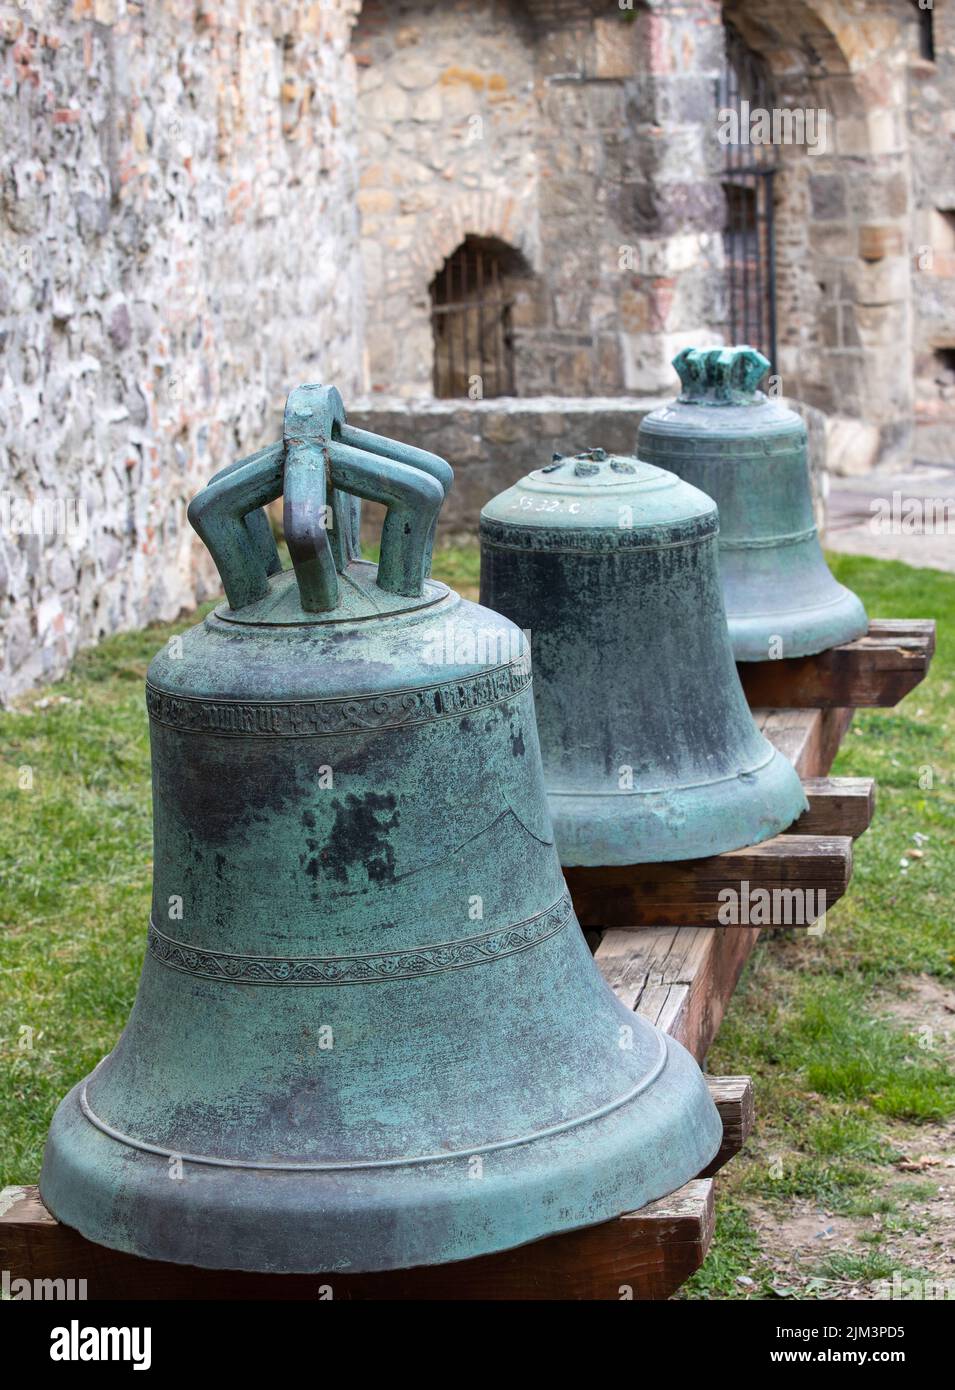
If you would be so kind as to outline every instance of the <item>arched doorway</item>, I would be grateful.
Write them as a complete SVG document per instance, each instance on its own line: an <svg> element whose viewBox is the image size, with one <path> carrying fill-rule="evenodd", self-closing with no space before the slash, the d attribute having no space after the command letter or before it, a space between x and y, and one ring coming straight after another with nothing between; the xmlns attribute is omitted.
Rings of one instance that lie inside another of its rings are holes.
<svg viewBox="0 0 955 1390"><path fill-rule="evenodd" d="M477 399L516 394L514 313L517 300L516 281L526 278L529 272L521 254L498 239L468 235L446 260L430 286L434 354L433 387L436 397L461 397Z"/></svg>

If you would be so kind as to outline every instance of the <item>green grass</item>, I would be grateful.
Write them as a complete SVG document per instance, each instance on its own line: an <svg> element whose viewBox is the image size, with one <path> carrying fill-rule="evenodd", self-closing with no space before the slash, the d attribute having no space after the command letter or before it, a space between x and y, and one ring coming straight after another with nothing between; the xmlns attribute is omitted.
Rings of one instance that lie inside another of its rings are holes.
<svg viewBox="0 0 955 1390"><path fill-rule="evenodd" d="M936 617L940 644L929 679L894 710L859 712L833 771L879 779L875 823L856 845L855 874L849 893L829 914L828 930L820 938L793 933L763 941L750 961L707 1063L712 1073L752 1073L758 1093L758 1128L746 1151L721 1173L717 1234L711 1255L684 1291L686 1298L780 1297L771 1259L751 1220L753 1204L783 1217L794 1201L809 1200L864 1222L912 1224L905 1207L933 1185L900 1183L894 1166L903 1136L955 1114L955 1078L941 1048L925 1049L923 1039L883 1015L900 977L922 972L948 982L955 977L955 699L955 576L852 557L834 557L833 568L878 617ZM146 665L161 644L197 619L111 638L80 657L67 678L0 716L0 1182L35 1182L47 1126L58 1098L113 1045L135 996L149 902L151 844L147 725L142 695ZM852 1265L834 1258L782 1297L826 1296L835 1284L885 1266L876 1225ZM478 578L477 548L461 546L437 552L437 576L475 597Z"/></svg>
<svg viewBox="0 0 955 1390"><path fill-rule="evenodd" d="M877 778L876 819L855 847L854 877L848 893L830 912L826 934L817 938L794 933L761 942L746 968L707 1063L716 1074L750 1073L756 1087L758 1123L755 1137L719 1178L722 1228L746 1232L753 1203L784 1220L795 1199L844 1215L882 1223L882 1229L919 1228L902 1207L917 1192L924 1201L935 1185L899 1184L894 1166L902 1139L955 1114L955 1074L941 1047L926 1049L924 1036L886 1018L884 1005L902 977L923 973L950 982L955 975L955 576L857 557L829 556L836 577L859 593L871 615L883 618L935 617L939 643L929 677L895 709L858 711L832 772ZM685 1297L742 1298L755 1296L737 1277L752 1277L763 1290L772 1285L750 1238L720 1240L720 1223L713 1252L682 1293ZM831 1297L835 1282L881 1278L885 1261L861 1251L857 1258L832 1257L796 1296ZM860 1231L860 1241L878 1244L876 1227Z"/></svg>

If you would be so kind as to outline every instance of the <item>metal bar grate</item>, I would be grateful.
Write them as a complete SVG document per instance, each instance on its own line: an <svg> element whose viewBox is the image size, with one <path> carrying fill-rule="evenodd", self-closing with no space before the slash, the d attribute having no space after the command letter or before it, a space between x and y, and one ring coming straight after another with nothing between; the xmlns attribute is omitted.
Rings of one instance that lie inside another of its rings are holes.
<svg viewBox="0 0 955 1390"><path fill-rule="evenodd" d="M723 233L727 276L729 333L733 343L746 343L759 349L776 368L776 304L774 198L775 154L772 145L751 144L742 139L724 144L723 179L727 215ZM741 135L746 111L773 111L777 103L768 67L748 48L734 28L726 24L726 62L718 83L718 109L739 112Z"/></svg>
<svg viewBox="0 0 955 1390"><path fill-rule="evenodd" d="M512 322L513 297L508 290L500 255L491 247L470 236L446 261L432 285L432 324L434 347L433 387L436 397L490 397L515 394L515 376Z"/></svg>

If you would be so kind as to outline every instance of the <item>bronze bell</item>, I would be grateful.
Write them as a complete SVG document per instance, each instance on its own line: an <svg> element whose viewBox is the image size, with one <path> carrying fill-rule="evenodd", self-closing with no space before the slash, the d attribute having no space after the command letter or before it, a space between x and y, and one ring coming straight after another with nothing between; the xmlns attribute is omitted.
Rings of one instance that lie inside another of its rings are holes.
<svg viewBox="0 0 955 1390"><path fill-rule="evenodd" d="M207 1267L281 1272L366 1271L458 1260L609 1218L675 1189L706 1166L721 1143L721 1122L696 1064L681 1046L629 1011L602 981L576 921L555 850L543 785L527 655L516 628L429 578L432 535L452 471L440 458L348 426L337 391L312 385L290 394L283 441L219 473L190 506L189 517L215 558L227 595L212 615L154 658L147 677L154 790L154 891L141 983L127 1027L112 1053L64 1099L51 1124L40 1189L53 1214L94 1241L143 1256ZM378 567L358 559L358 497L387 506ZM283 572L262 507L283 493L292 570Z"/></svg>
<svg viewBox="0 0 955 1390"><path fill-rule="evenodd" d="M802 786L792 766L760 733L747 706L729 643L718 571L716 506L702 491L642 460L592 449L572 457L559 456L489 502L481 513L481 601L531 632L535 696L547 791L561 860L564 865L618 865L699 857L756 843L785 829L807 806Z"/></svg>
<svg viewBox="0 0 955 1390"><path fill-rule="evenodd" d="M642 458L672 471L708 494L718 504L720 565L729 630L736 661L759 661L810 655L864 635L869 624L861 601L833 578L822 553L814 517L807 457L807 428L793 410L755 389L771 365L757 350L745 347L684 350L672 360L684 386L678 400L650 413L639 426L638 451Z"/></svg>

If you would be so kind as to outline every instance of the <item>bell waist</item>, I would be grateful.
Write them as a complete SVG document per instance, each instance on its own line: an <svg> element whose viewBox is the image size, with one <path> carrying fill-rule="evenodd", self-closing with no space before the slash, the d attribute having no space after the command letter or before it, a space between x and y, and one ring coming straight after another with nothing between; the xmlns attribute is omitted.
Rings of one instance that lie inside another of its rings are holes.
<svg viewBox="0 0 955 1390"><path fill-rule="evenodd" d="M536 915L503 928L455 940L435 942L398 950L329 955L285 956L238 953L208 949L163 933L150 919L147 940L147 956L166 968L197 977L240 985L292 987L360 985L415 978L488 963L531 948L564 930L574 920L572 902L566 890L557 901Z"/></svg>

